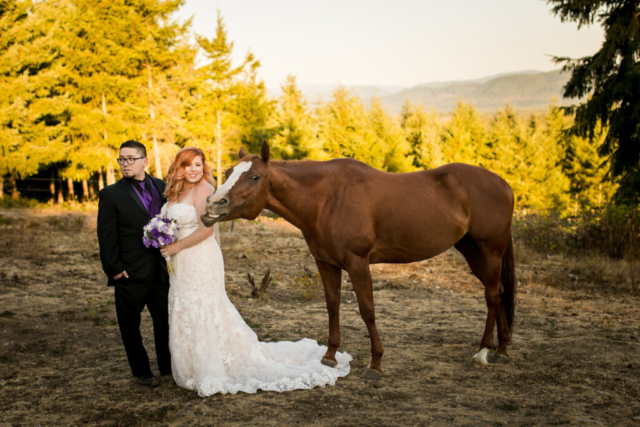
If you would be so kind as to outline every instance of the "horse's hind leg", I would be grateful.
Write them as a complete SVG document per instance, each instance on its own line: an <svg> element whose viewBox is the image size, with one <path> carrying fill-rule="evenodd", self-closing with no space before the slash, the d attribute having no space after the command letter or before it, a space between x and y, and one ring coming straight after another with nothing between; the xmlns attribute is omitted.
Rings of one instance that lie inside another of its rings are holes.
<svg viewBox="0 0 640 427"><path fill-rule="evenodd" d="M485 365L490 362L487 358L489 350L493 347L493 335L494 327L497 322L498 328L499 347L497 352L498 356L492 357L491 362L503 362L508 360L507 346L510 341L510 333L501 299L502 291L501 277L502 263L502 254L500 250L484 242L478 243L467 234L455 245L456 249L462 253L474 274L483 284L485 288L485 298L488 310L484 333L480 345L479 351L474 355L473 362L480 365Z"/></svg>
<svg viewBox="0 0 640 427"><path fill-rule="evenodd" d="M327 307L329 319L329 329L328 348L326 353L322 358L321 363L327 366L336 367L337 365L335 354L340 344L339 310L340 306L341 276L341 269L337 267L328 264L316 259L316 263L322 280L325 293Z"/></svg>
<svg viewBox="0 0 640 427"><path fill-rule="evenodd" d="M349 255L345 263L346 269L350 277L357 299L361 316L367 327L371 343L371 349L372 357L370 365L370 369L365 372L364 379L379 379L382 373L381 366L381 359L384 351L377 329L375 322L375 312L373 298L373 292L371 276L368 260L354 255Z"/></svg>

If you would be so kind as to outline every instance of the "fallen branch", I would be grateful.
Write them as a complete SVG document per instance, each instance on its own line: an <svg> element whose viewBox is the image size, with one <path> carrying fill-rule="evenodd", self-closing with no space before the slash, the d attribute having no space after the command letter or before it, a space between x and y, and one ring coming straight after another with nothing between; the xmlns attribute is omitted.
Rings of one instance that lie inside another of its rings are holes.
<svg viewBox="0 0 640 427"><path fill-rule="evenodd" d="M252 287L251 295L253 299L254 298L262 299L263 296L266 292L268 287L271 281L270 269L265 274L259 287L255 283L254 276L248 272L247 278Z"/></svg>

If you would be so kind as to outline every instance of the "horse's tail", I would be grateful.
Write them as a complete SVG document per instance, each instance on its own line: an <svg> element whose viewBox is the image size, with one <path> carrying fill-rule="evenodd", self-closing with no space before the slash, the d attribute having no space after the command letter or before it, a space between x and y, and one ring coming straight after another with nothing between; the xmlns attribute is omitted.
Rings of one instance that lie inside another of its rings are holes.
<svg viewBox="0 0 640 427"><path fill-rule="evenodd" d="M501 299L506 315L506 319L509 326L509 330L511 331L513 327L513 322L515 310L516 277L513 249L513 242L511 232L510 234L506 250L503 255L501 277L503 290Z"/></svg>

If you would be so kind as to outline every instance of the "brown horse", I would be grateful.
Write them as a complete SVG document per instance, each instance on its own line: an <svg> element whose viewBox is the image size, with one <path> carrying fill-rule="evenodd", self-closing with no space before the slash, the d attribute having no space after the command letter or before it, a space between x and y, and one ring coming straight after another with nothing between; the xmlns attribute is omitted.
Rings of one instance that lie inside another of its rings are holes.
<svg viewBox="0 0 640 427"><path fill-rule="evenodd" d="M354 159L339 159L322 162L308 161L269 161L269 143L262 144L261 155L246 155L242 148L239 154L240 162L226 171L227 180L207 201L206 212L201 218L205 225L241 218L254 219L266 208L281 216L300 229L315 260L323 282L329 318L328 349L321 362L329 366L336 366L335 353L340 344L339 315L341 284L341 270L346 270L351 280L362 318L367 327L371 342L372 360L364 377L375 379L380 378L383 349L375 323L372 282L369 265L379 263L409 263L431 258L454 246L466 259L473 273L484 285L488 313L479 351L473 358L474 364L501 363L508 361L507 347L511 337L515 303L515 281L512 244L510 232L514 203L512 190L506 182L495 174L482 168L463 164L451 164L430 170L397 174L382 172ZM493 343L493 330L497 322L499 344L496 353L487 359Z"/></svg>

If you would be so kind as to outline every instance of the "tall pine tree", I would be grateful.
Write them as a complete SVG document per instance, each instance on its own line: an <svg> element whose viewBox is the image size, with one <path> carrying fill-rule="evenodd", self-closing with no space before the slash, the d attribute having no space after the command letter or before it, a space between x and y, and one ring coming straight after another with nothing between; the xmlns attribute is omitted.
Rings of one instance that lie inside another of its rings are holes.
<svg viewBox="0 0 640 427"><path fill-rule="evenodd" d="M572 74L564 89L564 97L574 99L588 99L579 105L564 108L567 113L575 113L575 120L571 129L574 135L596 140L599 126L608 130L599 148L600 154L608 158L612 177L620 177L619 201L640 204L640 111L637 107L640 103L640 26L638 22L640 0L546 0L552 7L552 13L560 17L562 22L570 21L577 22L579 27L592 25L597 21L604 28L605 38L601 49L593 55L577 59L557 57L556 62L564 64L563 70Z"/></svg>

